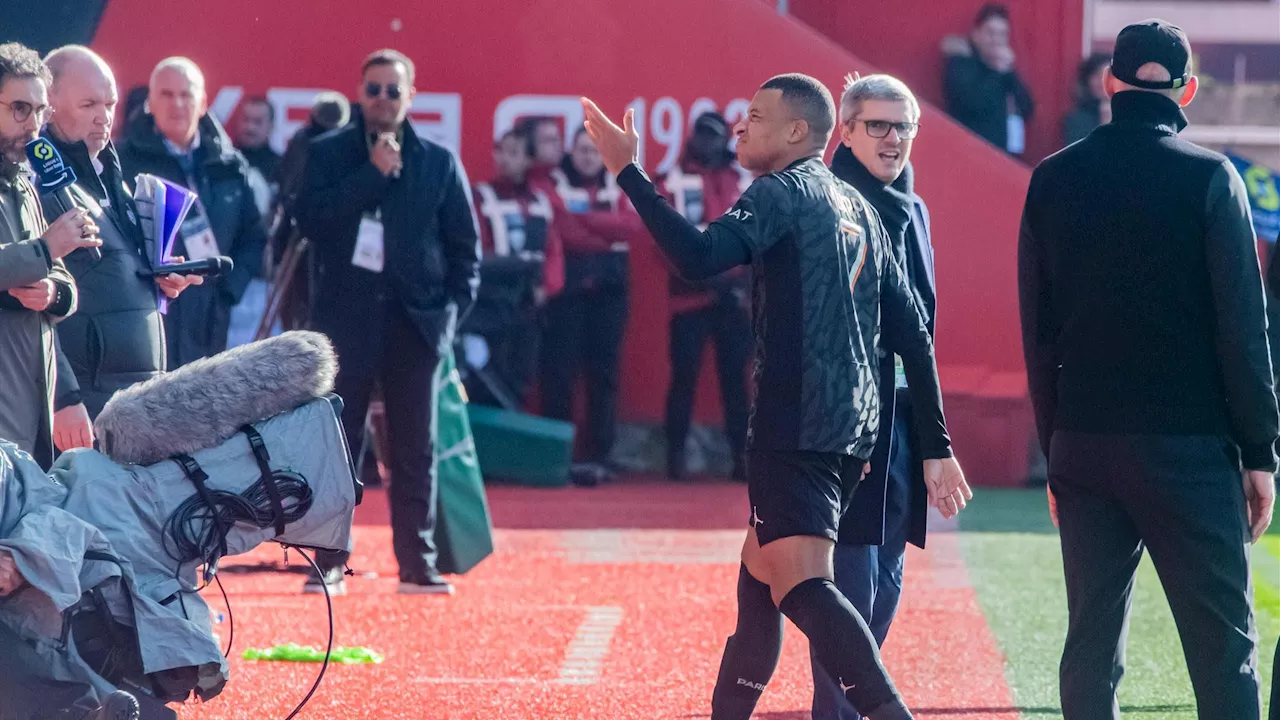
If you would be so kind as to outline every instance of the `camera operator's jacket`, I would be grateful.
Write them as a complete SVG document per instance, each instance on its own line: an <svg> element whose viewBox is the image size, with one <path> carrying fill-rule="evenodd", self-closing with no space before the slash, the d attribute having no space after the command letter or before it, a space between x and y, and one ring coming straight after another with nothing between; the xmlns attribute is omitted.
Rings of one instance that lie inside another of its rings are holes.
<svg viewBox="0 0 1280 720"><path fill-rule="evenodd" d="M43 136L56 146L68 166L76 173L77 181L69 190L77 206L88 211L101 232L100 259L84 249L70 253L64 260L78 287L78 311L58 326L59 357L55 411L83 402L92 420L114 392L162 373L166 368L164 324L157 305L157 288L152 278L141 276L139 272L151 268L155 244L144 236L132 198L124 182L114 144L109 144L97 157L103 169L99 175L83 142L66 143L46 128ZM56 216L61 210L57 200L47 194L41 198L46 217Z"/></svg>
<svg viewBox="0 0 1280 720"><path fill-rule="evenodd" d="M19 166L0 161L0 437L11 441L33 456L45 468L53 461L52 430L52 391L55 380L55 323L76 311L75 283L61 261L50 257L48 247L41 238L47 229L34 186L21 173ZM57 288L56 299L45 312L34 312L26 309L7 291L46 279L52 280Z"/></svg>

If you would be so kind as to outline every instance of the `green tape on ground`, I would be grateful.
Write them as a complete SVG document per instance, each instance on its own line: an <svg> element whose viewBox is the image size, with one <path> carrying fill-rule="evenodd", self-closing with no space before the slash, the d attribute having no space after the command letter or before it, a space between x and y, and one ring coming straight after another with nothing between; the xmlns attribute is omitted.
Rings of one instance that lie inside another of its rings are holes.
<svg viewBox="0 0 1280 720"><path fill-rule="evenodd" d="M291 643L264 649L248 649L241 655L244 660L296 662L323 662L325 654L323 650L309 646L301 646ZM330 656L330 663L347 664L382 663L385 657L370 649L362 647L340 647L334 647Z"/></svg>

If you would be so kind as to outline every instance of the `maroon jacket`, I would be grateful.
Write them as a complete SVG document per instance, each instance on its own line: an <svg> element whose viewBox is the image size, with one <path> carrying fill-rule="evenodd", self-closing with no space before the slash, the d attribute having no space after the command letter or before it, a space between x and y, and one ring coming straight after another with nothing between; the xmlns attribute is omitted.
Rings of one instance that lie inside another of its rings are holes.
<svg viewBox="0 0 1280 720"><path fill-rule="evenodd" d="M730 209L741 195L744 183L742 174L732 165L708 170L695 160L684 158L677 167L659 179L657 187L680 214L701 228ZM669 264L669 305L673 313L689 312L714 305L725 295L736 291L745 302L748 273L747 266L740 266L707 281L690 282L681 277Z"/></svg>

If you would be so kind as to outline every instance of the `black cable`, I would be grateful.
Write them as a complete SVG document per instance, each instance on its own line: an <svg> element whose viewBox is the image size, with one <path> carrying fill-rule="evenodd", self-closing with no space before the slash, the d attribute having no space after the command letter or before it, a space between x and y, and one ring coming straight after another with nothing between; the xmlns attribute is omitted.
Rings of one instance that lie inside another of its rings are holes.
<svg viewBox="0 0 1280 720"><path fill-rule="evenodd" d="M233 646L234 640L234 620L228 596L220 580L220 576L216 575L214 577L223 598L227 613L227 619L229 626L229 637L226 651L224 653L224 658L228 658Z"/></svg>
<svg viewBox="0 0 1280 720"><path fill-rule="evenodd" d="M333 646L334 632L334 621L332 601L328 585L323 582L324 574L315 561L300 548L295 546L281 544L287 549L294 549L306 560L321 579L325 597L328 614L328 639L325 656L320 672L308 693L290 715L284 720L293 720L312 697L320 685L329 664Z"/></svg>
<svg viewBox="0 0 1280 720"><path fill-rule="evenodd" d="M200 560L211 570L215 568L225 546L225 536L237 521L261 529L272 528L278 523L271 496L262 478L241 493L210 489L192 496L175 509L166 522L163 543L169 556L179 564ZM274 471L271 476L281 500L283 520L287 524L301 519L310 509L313 499L312 489L300 475L286 471Z"/></svg>

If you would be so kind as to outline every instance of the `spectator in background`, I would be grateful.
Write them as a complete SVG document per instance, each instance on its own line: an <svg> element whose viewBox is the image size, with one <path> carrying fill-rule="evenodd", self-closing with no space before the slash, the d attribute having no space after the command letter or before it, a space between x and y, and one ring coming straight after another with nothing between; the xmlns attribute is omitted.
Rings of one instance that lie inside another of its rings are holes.
<svg viewBox="0 0 1280 720"><path fill-rule="evenodd" d="M968 40L952 37L944 40L943 48L946 58L944 81L944 95L946 111L959 122L994 145L1018 158L1025 152L1026 124L1034 113L1034 102L1028 90L1015 69L1015 56L1010 44L1010 24L1009 11L1003 4L989 3L979 10Z"/></svg>
<svg viewBox="0 0 1280 720"><path fill-rule="evenodd" d="M204 283L200 276L165 275L150 277L141 274L153 267L154 243L145 236L131 195L125 186L111 132L118 97L113 72L101 57L85 46L70 45L52 51L45 60L52 73L51 104L55 111L42 135L55 146L78 179L70 189L73 201L96 221L102 242L99 257L80 250L65 257L66 266L77 282L78 312L58 325L59 351L58 393L55 399L54 438L58 450L92 446L92 422L115 392L158 375L166 369L165 333L157 302L157 287L171 299L179 296L188 285ZM48 194L41 199L47 215L61 212L60 202Z"/></svg>
<svg viewBox="0 0 1280 720"><path fill-rule="evenodd" d="M148 111L132 124L118 152L126 183L134 184L137 174L148 173L193 190L199 197L179 231L172 254L195 260L228 255L236 266L232 272L185 291L181 301L174 304L165 317L169 370L227 349L231 312L259 270L266 240L265 229L248 180L249 167L213 114L209 115L203 73L190 59L172 56L160 62L151 73L147 103Z"/></svg>
<svg viewBox="0 0 1280 720"><path fill-rule="evenodd" d="M303 237L296 225L295 199L301 185L309 146L312 140L324 133L347 124L351 110L348 100L338 92L326 91L317 94L309 115L308 122L296 131L289 141L278 170L279 192L274 230L271 240L271 256L273 267L280 263L287 249ZM314 255L307 251L296 266L290 278L282 277L277 269L276 281L288 284L284 291L279 313L282 330L307 328L310 311L310 288L314 265Z"/></svg>
<svg viewBox="0 0 1280 720"><path fill-rule="evenodd" d="M80 208L69 210L47 226L35 189L23 171L26 144L34 139L50 109L48 102L49 70L35 52L17 43L0 44L0 436L31 455L46 470L53 461L52 423L56 344L54 324L76 311L76 286L60 259L81 247L98 247L97 226Z"/></svg>
<svg viewBox="0 0 1280 720"><path fill-rule="evenodd" d="M1109 123L1111 119L1110 100L1105 91L1103 82L1106 69L1110 63L1110 56L1105 54L1094 54L1080 62L1076 89L1077 97L1077 106L1063 119L1063 144L1068 145L1082 139L1098 126Z"/></svg>
<svg viewBox="0 0 1280 720"><path fill-rule="evenodd" d="M319 137L309 145L304 182L296 201L299 228L315 244L318 269L312 326L330 336L342 362L335 388L344 401L343 422L350 449L359 458L368 407L375 385L380 386L385 404L391 457L390 502L393 545L399 568L401 594L451 594L454 588L438 573L435 541L437 488L432 429L434 376L442 353L451 352L456 328L475 300L479 276L478 233L465 172L451 151L415 132L407 117L414 93L414 65L404 54L384 48L369 55L362 64L359 91L362 110L347 126ZM346 592L341 573L347 553L318 552L316 559L324 577L309 579L303 592Z"/></svg>
<svg viewBox="0 0 1280 720"><path fill-rule="evenodd" d="M118 141L127 136L129 124L144 114L148 92L148 87L144 85L138 85L131 88L125 97L123 109L121 113L122 120L116 131Z"/></svg>
<svg viewBox="0 0 1280 720"><path fill-rule="evenodd" d="M548 302L540 387L543 415L571 422L575 387L580 366L585 369L589 436L585 459L598 478L607 477L610 456L615 439L621 346L627 324L629 281L629 251L631 238L643 229L640 219L620 192L614 177L606 171L598 151L583 128L577 131L571 151L551 173L556 193L571 219L560 229L565 248L565 291Z"/></svg>
<svg viewBox="0 0 1280 720"><path fill-rule="evenodd" d="M504 134L494 146L494 160L498 175L493 180L474 185L482 243L481 286L475 310L469 316L464 339L468 365L484 377L467 385L473 401L517 408L536 373L540 338L540 313L548 298L557 295L564 286L564 252L550 199L544 191L530 186L528 174L536 159L533 138L513 130Z"/></svg>
<svg viewBox="0 0 1280 720"><path fill-rule="evenodd" d="M239 120L235 140L235 146L247 160L250 169L248 176L262 218L272 218L276 194L278 190L278 173L282 157L269 146L274 129L275 110L265 97L253 97L241 102Z"/></svg>
<svg viewBox="0 0 1280 720"><path fill-rule="evenodd" d="M748 405L745 372L752 334L748 309L749 275L746 266L740 266L707 281L686 282L672 267L669 278L671 379L666 406L667 473L673 480L686 477L686 444L706 336L714 338L726 436L732 456L732 478L745 481L744 457L748 417ZM731 208L740 195L740 174L733 164L736 155L729 148L729 128L720 113L708 112L697 118L678 165L657 183L678 212L701 229Z"/></svg>
<svg viewBox="0 0 1280 720"><path fill-rule="evenodd" d="M542 116L523 118L516 129L519 133L532 139L535 161L531 171L531 179L537 181L545 180L553 170L559 167L565 155L565 144L559 121L553 118Z"/></svg>
<svg viewBox="0 0 1280 720"><path fill-rule="evenodd" d="M282 204L286 208L300 187L307 155L307 149L313 139L326 132L346 125L351 115L351 107L346 97L334 91L324 91L316 95L308 117L308 122L297 130L288 142L277 171Z"/></svg>
<svg viewBox="0 0 1280 720"><path fill-rule="evenodd" d="M236 129L235 144L248 163L247 177L264 224L269 236L275 233L279 187L278 174L282 156L271 148L270 143L274 130L275 109L265 97L251 97L239 105L239 118ZM268 281L274 271L274 256L269 248L264 247L264 254L259 273L252 279L240 301L232 310L227 347L234 347L253 341L265 313L269 291ZM282 329L278 323L271 328L272 334Z"/></svg>

